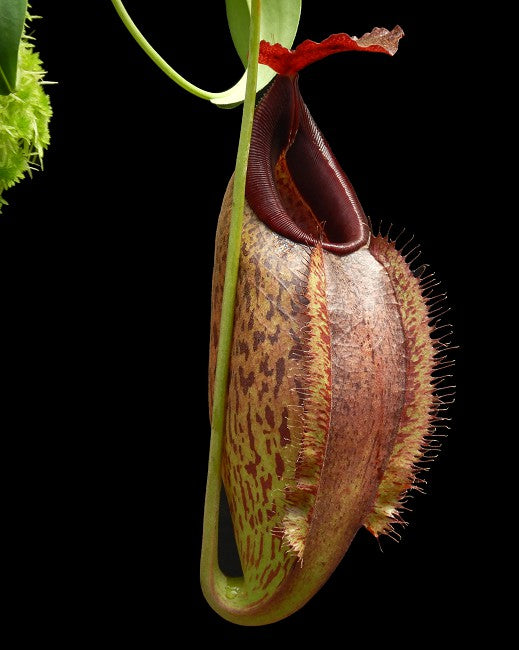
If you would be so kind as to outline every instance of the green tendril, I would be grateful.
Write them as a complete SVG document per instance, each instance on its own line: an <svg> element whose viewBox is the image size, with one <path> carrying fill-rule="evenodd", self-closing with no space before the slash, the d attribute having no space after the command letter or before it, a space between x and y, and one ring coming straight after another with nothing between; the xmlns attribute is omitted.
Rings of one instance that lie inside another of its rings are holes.
<svg viewBox="0 0 519 650"><path fill-rule="evenodd" d="M146 39L134 23L123 5L122 0L112 0L112 3L122 21L132 36L144 51L163 72L176 83L185 90L198 97L207 100L212 100L224 96L226 92L217 93L203 90L188 81L173 69L156 51Z"/></svg>
<svg viewBox="0 0 519 650"><path fill-rule="evenodd" d="M254 112L258 67L258 60L260 33L260 0L252 0L250 43L249 47L250 55L243 112L233 188L233 203L231 215L220 325L215 377L211 435L204 519L204 526L201 563L201 575L202 587L207 598L211 599L210 577L214 575L220 591L226 592L230 590L242 597L242 583L224 575L217 566L219 502L221 487L221 462L229 370L233 330L235 301L241 245L242 224L245 201L245 186Z"/></svg>

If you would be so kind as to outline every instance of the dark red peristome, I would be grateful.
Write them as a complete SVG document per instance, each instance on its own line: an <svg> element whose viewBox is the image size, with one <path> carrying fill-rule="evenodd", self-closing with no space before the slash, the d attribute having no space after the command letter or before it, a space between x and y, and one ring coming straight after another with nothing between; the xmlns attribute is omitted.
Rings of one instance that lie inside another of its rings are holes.
<svg viewBox="0 0 519 650"><path fill-rule="evenodd" d="M398 48L398 43L404 33L401 27L397 25L390 31L384 28L374 28L371 32L364 34L361 38L351 37L345 33L334 34L319 43L307 39L294 50L289 50L278 43L272 44L263 39L260 44L259 63L267 65L279 74L292 77L296 75L299 71L312 63L335 53L349 51L360 51L386 53L393 56Z"/></svg>
<svg viewBox="0 0 519 650"><path fill-rule="evenodd" d="M255 113L247 173L246 198L257 217L277 233L297 243L316 245L319 240L324 249L339 255L351 254L369 242L369 225L352 185L338 163L324 138L318 129L300 95L297 77L298 71L310 64L333 53L354 50L395 54L403 30L397 25L392 31L378 27L358 38L343 34L332 35L320 43L307 40L292 51L280 45L261 41L259 62L268 65L280 74L257 108Z"/></svg>
<svg viewBox="0 0 519 650"><path fill-rule="evenodd" d="M312 118L299 92L297 80L279 75L256 110L252 134L247 175L246 192L247 201L259 219L276 232L295 242L311 245L318 244L316 235L304 227L284 204L276 181L275 168L281 156L286 155L286 162L293 184L323 228L322 248L339 255L349 254L367 244L369 237L368 221L353 188Z"/></svg>

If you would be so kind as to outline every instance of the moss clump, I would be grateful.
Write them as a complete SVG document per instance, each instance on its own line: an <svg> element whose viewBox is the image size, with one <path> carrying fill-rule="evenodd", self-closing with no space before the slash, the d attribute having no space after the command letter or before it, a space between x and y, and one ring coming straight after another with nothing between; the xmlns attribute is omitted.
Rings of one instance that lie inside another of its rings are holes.
<svg viewBox="0 0 519 650"><path fill-rule="evenodd" d="M43 167L42 162L43 154L50 141L49 126L52 111L49 98L43 90L42 81L45 74L39 55L24 36L20 45L17 88L14 93L0 97L0 213L3 205L8 204L3 197L4 191L22 179L27 172L30 176L32 171Z"/></svg>

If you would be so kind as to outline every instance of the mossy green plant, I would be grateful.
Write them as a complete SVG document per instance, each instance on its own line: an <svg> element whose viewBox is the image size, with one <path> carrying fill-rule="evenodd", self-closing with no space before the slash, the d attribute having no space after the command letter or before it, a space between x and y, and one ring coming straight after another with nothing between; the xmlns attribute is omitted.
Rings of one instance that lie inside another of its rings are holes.
<svg viewBox="0 0 519 650"><path fill-rule="evenodd" d="M7 95L0 95L0 214L7 202L4 197L4 192L22 179L27 175L31 176L32 171L43 168L43 155L50 142L49 124L52 114L50 100L43 88L45 72L39 55L34 49L31 36L26 35L26 28L21 40L19 53L17 83L15 91Z"/></svg>

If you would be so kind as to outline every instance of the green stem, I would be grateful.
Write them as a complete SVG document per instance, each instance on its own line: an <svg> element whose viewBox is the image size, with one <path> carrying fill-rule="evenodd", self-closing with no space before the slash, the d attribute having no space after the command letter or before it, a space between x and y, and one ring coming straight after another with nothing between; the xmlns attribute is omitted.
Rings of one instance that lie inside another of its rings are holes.
<svg viewBox="0 0 519 650"><path fill-rule="evenodd" d="M145 52L164 73L180 86L187 91L202 99L210 100L224 96L227 92L218 92L218 93L206 91L192 84L174 70L156 51L145 38L134 23L123 5L122 0L111 0L122 21L132 36Z"/></svg>
<svg viewBox="0 0 519 650"><path fill-rule="evenodd" d="M238 605L245 594L239 593L243 581L227 578L218 568L218 525L221 484L221 460L225 421L226 403L233 328L235 299L239 264L247 166L254 113L257 77L260 33L260 0L252 0L249 48L249 63L245 98L234 179L232 211L231 215L220 325L219 341L215 375L211 436L204 517L204 530L201 563L201 581L204 592L211 605L215 605L215 592L220 595L225 594L232 596L234 605Z"/></svg>

